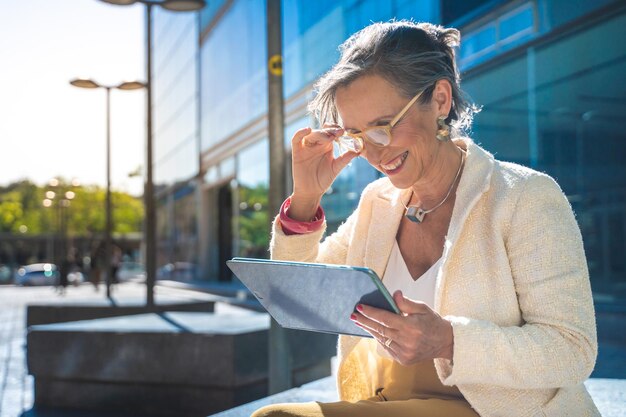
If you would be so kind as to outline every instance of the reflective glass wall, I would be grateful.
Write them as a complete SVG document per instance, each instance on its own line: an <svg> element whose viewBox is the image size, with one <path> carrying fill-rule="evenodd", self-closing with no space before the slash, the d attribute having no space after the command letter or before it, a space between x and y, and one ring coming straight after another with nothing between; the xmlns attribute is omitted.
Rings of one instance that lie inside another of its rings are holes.
<svg viewBox="0 0 626 417"><path fill-rule="evenodd" d="M153 69L153 146L154 180L157 193L157 233L158 243L157 263L160 278L176 278L168 265L182 262L196 262L197 255L196 198L194 191L195 183L188 181L196 176L199 170L198 123L198 59L198 15L194 13L172 13L154 7L153 12Z"/></svg>
<svg viewBox="0 0 626 417"><path fill-rule="evenodd" d="M267 110L266 45L265 26L265 2L256 0L240 0L232 2L219 21L204 38L200 53L202 90L201 94L202 124L201 147L205 150L236 132L254 119L264 115Z"/></svg>
<svg viewBox="0 0 626 417"><path fill-rule="evenodd" d="M593 288L601 292L626 291L626 245L626 147L626 120L623 116L626 106L626 85L623 81L626 73L626 49L616 39L626 39L626 14L622 11L586 25L574 26L560 36L537 43L502 61L468 72L463 81L464 88L484 110L475 119L473 137L501 160L518 162L547 173L556 179L572 204L582 231Z"/></svg>
<svg viewBox="0 0 626 417"><path fill-rule="evenodd" d="M624 49L618 40L624 39L624 13L617 0L599 0L595 2L561 0L469 1L460 9L454 1L390 0L359 0L321 1L283 0L283 32L286 153L293 133L300 127L315 125L306 110L314 81L338 59L338 45L369 22L403 18L444 23L461 28L463 41L459 54L464 88L483 109L476 119L471 136L500 159L525 164L555 177L572 203L583 232L594 288L624 288L626 177L622 162L624 158L622 108L626 99L623 80L625 66ZM266 118L267 105L265 0L221 0L210 2L196 21L182 15L173 20L165 13L157 15L155 50L155 73L160 91L156 93L157 173L159 183L173 185L181 180L202 193L196 215L203 228L194 231L200 241L196 256L207 265L201 276L208 280L228 273L211 266L236 255L266 257L268 217L266 195L269 168ZM364 186L379 176L365 161L357 159L342 173L322 200L331 232L351 213ZM174 227L178 204L173 199L177 186L162 199L172 202L159 212L160 233L175 243L174 237L182 235ZM199 130L199 154L192 155L192 132ZM192 57L195 50L200 72L193 73ZM203 180L197 185L188 179L198 173ZM196 38L186 34L196 31Z"/></svg>

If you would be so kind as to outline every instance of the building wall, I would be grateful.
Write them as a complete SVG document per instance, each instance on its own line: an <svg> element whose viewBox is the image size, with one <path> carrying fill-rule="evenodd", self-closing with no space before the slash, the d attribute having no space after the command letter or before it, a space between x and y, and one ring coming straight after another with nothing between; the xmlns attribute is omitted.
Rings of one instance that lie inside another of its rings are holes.
<svg viewBox="0 0 626 417"><path fill-rule="evenodd" d="M169 263L180 262L197 262L197 224L198 202L194 178L199 172L198 73L198 15L194 13L173 13L154 7L153 14L153 144L154 179L157 198L157 264L159 268Z"/></svg>
<svg viewBox="0 0 626 417"><path fill-rule="evenodd" d="M625 248L626 228L626 173L623 166L624 118L620 117L626 100L623 79L626 62L626 52L618 40L626 38L626 15L622 1L513 0L466 1L460 10L456 1L397 0L393 1L359 0L321 1L283 0L283 34L286 149L289 153L289 139L298 128L316 123L307 115L306 104L312 96L312 83L338 60L338 45L356 31L373 21L408 18L418 21L443 22L461 29L463 40L459 55L464 88L483 110L476 118L471 136L500 159L525 164L554 176L572 203L583 232L594 289L600 291L626 290ZM222 261L232 256L266 257L268 234L267 191L269 172L267 136L267 96L265 18L265 2L256 0L226 0L213 2L200 14L195 28L200 68L197 104L199 110L198 165L183 164L182 152L172 158L181 169L175 174L167 170L167 159L163 159L162 181L172 183L197 171L198 226L195 253L203 279L230 279ZM379 176L366 162L358 158L340 175L323 200L331 232L352 212L365 185ZM183 126L175 128L178 138L186 137ZM178 27L163 20L161 30Z"/></svg>
<svg viewBox="0 0 626 417"><path fill-rule="evenodd" d="M556 179L572 204L582 231L594 291L606 292L626 290L625 246L626 224L626 152L624 145L626 122L622 115L626 102L626 89L617 86L626 73L626 49L616 39L626 39L626 14L622 8L607 9L607 13L591 18L583 13L588 11L578 6L560 16L552 2L540 2L538 8L543 7L550 12L535 15L537 32L531 35L532 40L501 57L475 65L464 74L463 87L484 108L474 121L473 135L484 147L496 154L499 159L518 162L547 173Z"/></svg>

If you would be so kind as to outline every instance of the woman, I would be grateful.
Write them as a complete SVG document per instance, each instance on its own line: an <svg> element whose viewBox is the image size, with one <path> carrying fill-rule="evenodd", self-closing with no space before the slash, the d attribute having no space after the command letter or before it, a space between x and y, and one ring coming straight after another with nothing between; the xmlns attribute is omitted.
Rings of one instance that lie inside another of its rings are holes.
<svg viewBox="0 0 626 417"><path fill-rule="evenodd" d="M350 319L373 335L373 339L339 336L338 390L342 401L329 404L316 403L272 405L257 411L253 416L587 416L599 414L582 383L593 370L597 351L593 305L581 236L568 201L552 178L519 165L501 162L458 132L470 124L473 110L460 89L453 48L458 45L459 31L428 24L376 23L355 34L342 45L340 61L317 84L318 93L311 106L325 129L300 129L292 139L293 192L275 221L271 246L273 259L344 264L373 268L390 291L403 314L397 315L360 304ZM342 169L358 154L386 176L365 188L357 208L338 231L320 243L325 227L320 199ZM338 141L351 150L334 159L333 142Z"/></svg>

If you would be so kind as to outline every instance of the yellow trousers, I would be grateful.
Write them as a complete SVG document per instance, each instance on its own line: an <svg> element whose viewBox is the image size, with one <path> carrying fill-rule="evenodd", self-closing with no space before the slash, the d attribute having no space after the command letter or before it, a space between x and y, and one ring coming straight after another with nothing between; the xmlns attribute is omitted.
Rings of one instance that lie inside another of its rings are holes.
<svg viewBox="0 0 626 417"><path fill-rule="evenodd" d="M403 417L474 417L478 416L455 386L444 386L439 380L432 360L422 362L409 366L403 366L389 358L384 357L377 353L376 342L370 339L363 339L351 354L361 355L361 363L368 363L366 371L371 381L371 397L355 402L342 401L330 403L309 402L303 403L269 405L258 410L250 417L345 417L352 416L365 417L386 416Z"/></svg>

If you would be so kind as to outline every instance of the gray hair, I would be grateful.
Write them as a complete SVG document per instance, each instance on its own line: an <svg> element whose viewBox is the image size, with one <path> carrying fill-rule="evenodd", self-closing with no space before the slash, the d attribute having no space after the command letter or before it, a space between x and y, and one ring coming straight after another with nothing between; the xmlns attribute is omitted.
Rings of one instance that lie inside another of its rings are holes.
<svg viewBox="0 0 626 417"><path fill-rule="evenodd" d="M354 34L340 46L341 57L338 63L329 71L319 79L315 86L317 94L309 105L309 110L314 113L320 124L328 123L339 124L339 118L335 103L335 96L338 88L345 87L361 76L368 75L377 75L389 82L404 96L411 98L420 91L424 91L419 101L423 105L430 103L436 82L442 79L448 80L452 88L452 106L446 122L452 125L455 137L462 130L469 130L474 114L479 111L460 88L460 77L455 61L455 48L460 44L460 32L453 28L448 28L428 23L416 23L404 20L372 24Z"/></svg>

